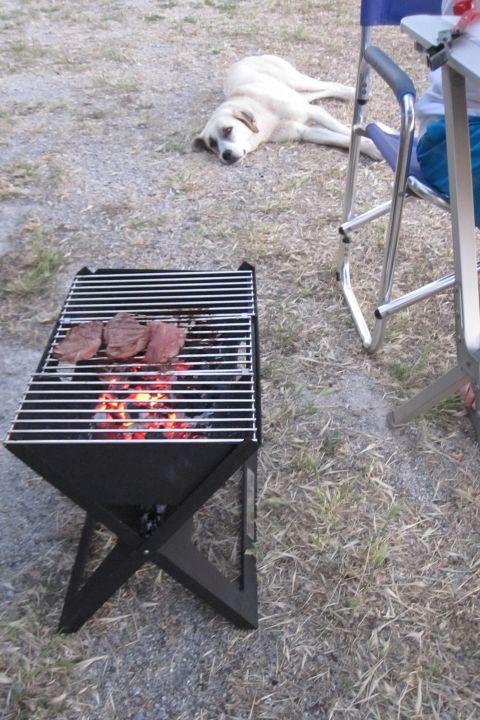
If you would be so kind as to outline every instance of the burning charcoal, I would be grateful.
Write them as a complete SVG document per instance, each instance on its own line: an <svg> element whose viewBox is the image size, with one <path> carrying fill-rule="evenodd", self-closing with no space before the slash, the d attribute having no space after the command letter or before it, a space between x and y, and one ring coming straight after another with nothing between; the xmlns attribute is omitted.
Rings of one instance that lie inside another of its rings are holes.
<svg viewBox="0 0 480 720"><path fill-rule="evenodd" d="M102 438L116 440L145 440L147 436L155 438L162 437L169 439L195 439L199 436L194 431L195 425L181 412L175 409L175 397L172 392L172 376L162 374L152 377L149 373L146 377L141 374L142 365L131 367L129 373L118 367L119 372L111 375L106 390L100 394L94 417L95 431L100 430Z"/></svg>
<svg viewBox="0 0 480 720"><path fill-rule="evenodd" d="M90 321L74 326L68 330L64 338L57 343L53 349L53 356L61 361L75 363L81 360L85 360L94 356L101 347L102 341L103 323L100 321Z"/></svg>
<svg viewBox="0 0 480 720"><path fill-rule="evenodd" d="M149 334L148 343L145 355L145 362L150 365L155 365L162 364L170 360L177 355L185 343L186 333L184 329L170 323L165 323L161 321L154 321L149 324Z"/></svg>
<svg viewBox="0 0 480 720"><path fill-rule="evenodd" d="M142 324L133 316L126 313L118 313L105 326L104 334L106 345L106 353L108 357L115 360L132 358L138 353L145 349L149 335L148 327Z"/></svg>

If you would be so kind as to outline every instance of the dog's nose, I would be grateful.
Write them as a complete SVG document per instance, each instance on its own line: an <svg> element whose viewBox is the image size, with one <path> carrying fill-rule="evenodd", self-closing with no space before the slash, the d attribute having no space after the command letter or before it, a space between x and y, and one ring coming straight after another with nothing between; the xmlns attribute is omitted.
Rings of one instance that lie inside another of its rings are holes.
<svg viewBox="0 0 480 720"><path fill-rule="evenodd" d="M222 154L222 158L225 162L230 164L236 161L237 158L233 154L231 150L227 149Z"/></svg>

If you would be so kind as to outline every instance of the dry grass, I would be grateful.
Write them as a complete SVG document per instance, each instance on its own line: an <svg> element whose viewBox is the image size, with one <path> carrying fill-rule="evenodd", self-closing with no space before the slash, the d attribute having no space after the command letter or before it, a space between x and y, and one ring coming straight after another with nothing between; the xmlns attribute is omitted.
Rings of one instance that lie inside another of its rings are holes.
<svg viewBox="0 0 480 720"><path fill-rule="evenodd" d="M387 409L397 398L408 397L454 363L453 306L448 293L400 314L389 326L384 350L371 359L363 354L335 283L334 270L346 155L336 150L298 145L264 147L238 168L223 168L213 157L189 153L191 139L219 99L222 69L239 56L266 51L285 55L314 75L353 83L358 47L357 3L188 1L158 2L9 0L2 10L3 86L11 101L3 103L0 125L9 130L1 149L0 202L24 219L10 232L8 250L2 257L2 332L9 341L42 347L73 274L81 267L237 268L245 258L257 267L260 312L264 446L260 454L258 521L259 630L239 632L150 565L145 567L75 636L57 635L56 626L81 524L80 513L59 499L52 512L41 481L30 477L22 497L35 497L41 512L31 520L41 540L31 546L32 559L6 571L1 623L0 708L5 720L111 720L173 718L177 720L338 720L471 720L480 716L479 595L480 584L478 456L459 402L454 398L406 429L390 432L383 423ZM439 213L412 206L407 211L398 282L402 289L451 265L448 221ZM196 533L201 548L228 574L237 555L238 509L229 485L199 515ZM372 267L382 250L382 221L372 232L357 234L361 262L353 277L365 302L373 302ZM421 88L425 81L425 67L396 29L381 29L380 42L411 71ZM369 194L382 199L391 185L388 170L364 161L359 203ZM374 105L393 123L387 94L378 87ZM95 558L105 553L113 538L99 531ZM349 123L349 107L331 101L329 109ZM39 286L31 272L39 267Z"/></svg>

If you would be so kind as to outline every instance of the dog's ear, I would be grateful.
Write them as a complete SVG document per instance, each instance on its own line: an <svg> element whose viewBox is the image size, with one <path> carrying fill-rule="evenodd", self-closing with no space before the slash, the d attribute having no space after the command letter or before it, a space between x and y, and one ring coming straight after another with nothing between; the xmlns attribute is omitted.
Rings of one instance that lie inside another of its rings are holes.
<svg viewBox="0 0 480 720"><path fill-rule="evenodd" d="M196 152L200 152L209 149L204 140L202 136L197 136L193 141L192 146L192 150Z"/></svg>
<svg viewBox="0 0 480 720"><path fill-rule="evenodd" d="M252 133L258 133L259 131L255 118L251 112L240 110L236 110L233 114L234 117L242 122L250 129Z"/></svg>

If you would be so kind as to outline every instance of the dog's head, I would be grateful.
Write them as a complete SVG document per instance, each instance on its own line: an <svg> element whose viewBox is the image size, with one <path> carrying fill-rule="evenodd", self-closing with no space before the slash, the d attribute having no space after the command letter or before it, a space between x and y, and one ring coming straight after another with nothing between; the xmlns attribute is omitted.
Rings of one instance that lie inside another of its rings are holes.
<svg viewBox="0 0 480 720"><path fill-rule="evenodd" d="M224 103L212 116L199 136L193 140L193 149L197 151L208 150L214 152L225 164L234 164L243 158L252 148L251 136L259 132L254 116L248 111L230 107Z"/></svg>

